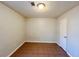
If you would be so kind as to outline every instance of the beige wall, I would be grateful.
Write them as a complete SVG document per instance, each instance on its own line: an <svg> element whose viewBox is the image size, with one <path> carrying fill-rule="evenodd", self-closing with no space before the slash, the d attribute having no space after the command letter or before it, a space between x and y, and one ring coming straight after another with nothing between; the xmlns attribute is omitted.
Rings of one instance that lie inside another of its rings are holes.
<svg viewBox="0 0 79 59"><path fill-rule="evenodd" d="M17 47L25 41L28 42L46 42L50 43L54 42L55 44L56 40L56 19L48 18L36 18L24 19L22 16L15 12L11 9L0 3L0 56L7 56L13 52ZM24 34L26 33L26 38ZM27 21L24 21L25 20Z"/></svg>
<svg viewBox="0 0 79 59"><path fill-rule="evenodd" d="M44 42L53 43L51 42L55 43L57 38L55 37L57 36L56 31L56 19L50 18L28 18L30 19L26 19L25 25L26 31L26 41L31 42Z"/></svg>
<svg viewBox="0 0 79 59"><path fill-rule="evenodd" d="M79 6L76 7L65 13L61 16L58 19L59 22L61 19L67 19L69 21L67 22L68 24L67 25L68 27L67 27L68 39L67 39L67 44L66 45L67 45L67 51L70 55L74 57L79 57L79 52L78 51L79 51ZM60 42L60 39L57 40ZM58 24L59 25L59 24ZM58 27L59 27L59 26ZM58 35L59 36L59 35Z"/></svg>
<svg viewBox="0 0 79 59"><path fill-rule="evenodd" d="M7 56L21 44L22 44L22 43L24 40L24 18L12 10L0 3L0 56Z"/></svg>

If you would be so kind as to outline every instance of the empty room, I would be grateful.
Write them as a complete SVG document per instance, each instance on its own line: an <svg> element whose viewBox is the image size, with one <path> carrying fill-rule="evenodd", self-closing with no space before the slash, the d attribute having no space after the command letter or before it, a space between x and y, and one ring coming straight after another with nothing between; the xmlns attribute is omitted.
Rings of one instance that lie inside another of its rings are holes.
<svg viewBox="0 0 79 59"><path fill-rule="evenodd" d="M0 1L0 57L79 57L79 26L79 1Z"/></svg>

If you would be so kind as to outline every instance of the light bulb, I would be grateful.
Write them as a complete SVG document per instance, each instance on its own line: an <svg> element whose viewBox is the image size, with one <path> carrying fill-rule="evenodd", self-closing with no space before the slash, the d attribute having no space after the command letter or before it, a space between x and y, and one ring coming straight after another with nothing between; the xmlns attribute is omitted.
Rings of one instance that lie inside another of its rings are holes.
<svg viewBox="0 0 79 59"><path fill-rule="evenodd" d="M45 6L45 4L44 3L41 3L37 4L37 6L39 9L43 9Z"/></svg>

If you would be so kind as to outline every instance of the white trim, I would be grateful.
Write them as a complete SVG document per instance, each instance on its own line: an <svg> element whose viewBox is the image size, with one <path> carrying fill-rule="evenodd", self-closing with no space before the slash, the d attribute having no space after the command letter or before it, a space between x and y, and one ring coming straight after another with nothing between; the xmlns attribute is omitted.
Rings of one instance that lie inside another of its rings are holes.
<svg viewBox="0 0 79 59"><path fill-rule="evenodd" d="M74 57L67 51L66 51L69 56L72 57Z"/></svg>
<svg viewBox="0 0 79 59"><path fill-rule="evenodd" d="M23 43L19 45L16 49L11 52L7 57L9 57L17 50L26 42L24 41Z"/></svg>
<svg viewBox="0 0 79 59"><path fill-rule="evenodd" d="M66 50L57 42L58 45L63 48L70 57L72 57L72 55Z"/></svg>
<svg viewBox="0 0 79 59"><path fill-rule="evenodd" d="M24 41L27 42L32 42L35 43L33 42L38 43L58 43L54 41Z"/></svg>
<svg viewBox="0 0 79 59"><path fill-rule="evenodd" d="M61 46L57 41L57 43L61 48Z"/></svg>

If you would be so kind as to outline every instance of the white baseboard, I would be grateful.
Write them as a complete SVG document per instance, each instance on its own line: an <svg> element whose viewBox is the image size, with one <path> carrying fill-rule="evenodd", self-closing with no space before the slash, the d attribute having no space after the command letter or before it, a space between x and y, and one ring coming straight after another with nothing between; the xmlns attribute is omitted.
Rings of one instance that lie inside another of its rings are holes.
<svg viewBox="0 0 79 59"><path fill-rule="evenodd" d="M74 57L67 51L66 51L69 56L72 57Z"/></svg>
<svg viewBox="0 0 79 59"><path fill-rule="evenodd" d="M58 43L57 43L59 46L63 48L70 57L72 57L72 55L66 50Z"/></svg>
<svg viewBox="0 0 79 59"><path fill-rule="evenodd" d="M57 41L57 44L61 47L59 43Z"/></svg>
<svg viewBox="0 0 79 59"><path fill-rule="evenodd" d="M28 42L39 43L58 43L54 41L26 41L24 42Z"/></svg>
<svg viewBox="0 0 79 59"><path fill-rule="evenodd" d="M17 50L26 42L24 41L23 43L18 46L15 50L10 53L7 57L9 57Z"/></svg>

